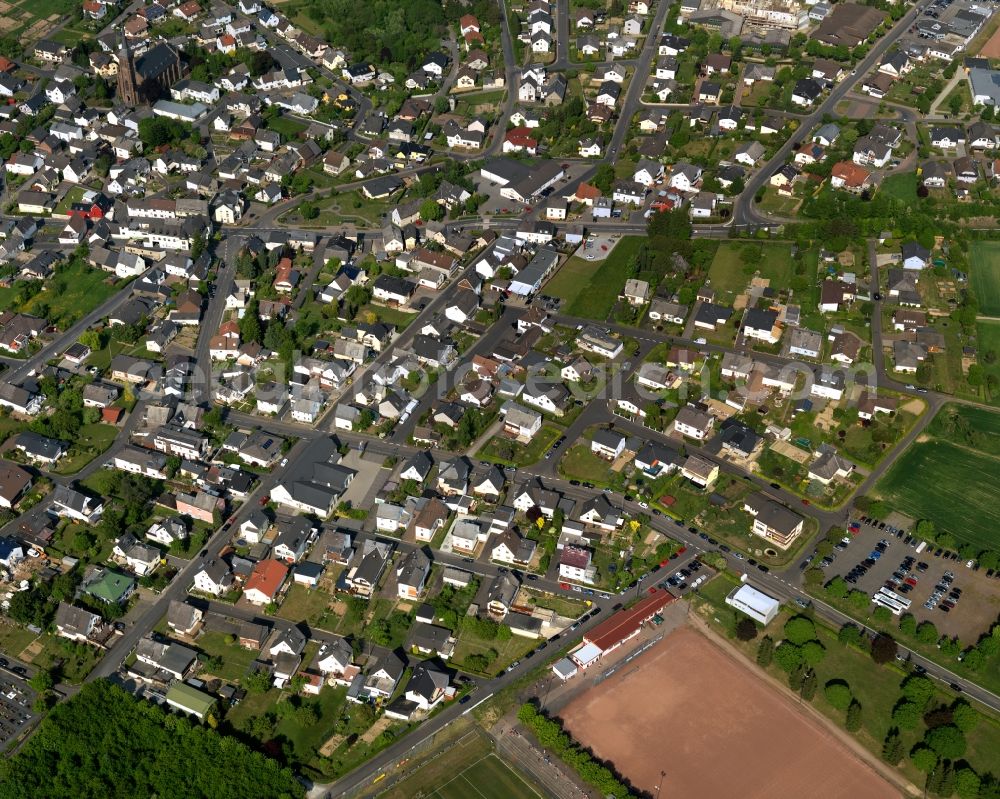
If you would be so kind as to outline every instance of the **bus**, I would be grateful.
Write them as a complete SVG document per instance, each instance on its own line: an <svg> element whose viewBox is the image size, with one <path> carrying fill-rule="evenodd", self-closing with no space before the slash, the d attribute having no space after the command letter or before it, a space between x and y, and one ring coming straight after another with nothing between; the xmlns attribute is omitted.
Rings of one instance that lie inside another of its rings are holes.
<svg viewBox="0 0 1000 799"><path fill-rule="evenodd" d="M885 607L891 611L893 615L899 616L903 611L903 607L898 603L882 594L874 594L871 601L880 606Z"/></svg>
<svg viewBox="0 0 1000 799"><path fill-rule="evenodd" d="M912 603L909 599L903 597L888 589L883 586L878 592L900 604L906 609L908 609Z"/></svg>

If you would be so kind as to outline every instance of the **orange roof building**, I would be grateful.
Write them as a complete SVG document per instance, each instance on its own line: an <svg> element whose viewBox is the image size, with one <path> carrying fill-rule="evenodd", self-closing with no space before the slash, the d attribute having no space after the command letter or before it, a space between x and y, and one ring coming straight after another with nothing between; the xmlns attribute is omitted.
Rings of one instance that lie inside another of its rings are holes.
<svg viewBox="0 0 1000 799"><path fill-rule="evenodd" d="M271 559L267 559L258 562L254 567L244 587L244 594L249 602L260 605L267 604L274 600L282 586L288 574L288 568L281 562Z"/></svg>

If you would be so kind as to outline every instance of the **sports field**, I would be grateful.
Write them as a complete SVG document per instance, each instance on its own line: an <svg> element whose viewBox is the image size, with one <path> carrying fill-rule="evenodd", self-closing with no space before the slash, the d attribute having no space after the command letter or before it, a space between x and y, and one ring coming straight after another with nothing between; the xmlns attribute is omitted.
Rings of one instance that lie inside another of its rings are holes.
<svg viewBox="0 0 1000 799"><path fill-rule="evenodd" d="M664 797L739 797L743 799L772 799L776 797L809 797L813 799L886 799L900 794L854 754L840 738L738 660L689 627L679 627L629 669L616 674L572 701L560 714L571 736L613 766L641 792Z"/></svg>
<svg viewBox="0 0 1000 799"><path fill-rule="evenodd" d="M986 316L1000 316L1000 241L978 241L971 244L970 261L970 279L973 291L979 303L980 313Z"/></svg>
<svg viewBox="0 0 1000 799"><path fill-rule="evenodd" d="M382 795L383 799L412 799L417 796L431 799L540 799L546 795L531 786L509 767L493 750L492 742L480 731L474 730L463 736L404 780L391 787Z"/></svg>
<svg viewBox="0 0 1000 799"><path fill-rule="evenodd" d="M495 754L490 754L470 766L434 791L430 796L440 799L536 799L541 795L519 777Z"/></svg>
<svg viewBox="0 0 1000 799"><path fill-rule="evenodd" d="M940 440L934 439L916 443L900 457L878 484L876 492L897 509L917 519L931 519L938 532L950 532L958 541L993 548L1000 544L1000 505L996 500L997 478L1000 474L1000 458Z"/></svg>

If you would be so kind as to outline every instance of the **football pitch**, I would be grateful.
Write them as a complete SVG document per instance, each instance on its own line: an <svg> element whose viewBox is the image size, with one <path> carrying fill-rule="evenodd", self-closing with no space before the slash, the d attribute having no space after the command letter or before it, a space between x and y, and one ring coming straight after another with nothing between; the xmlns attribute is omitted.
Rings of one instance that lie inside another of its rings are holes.
<svg viewBox="0 0 1000 799"><path fill-rule="evenodd" d="M449 745L404 779L379 795L380 799L476 799L541 799L546 795L542 790L534 788L509 766L494 752L493 743L480 730L471 730Z"/></svg>
<svg viewBox="0 0 1000 799"><path fill-rule="evenodd" d="M490 754L473 764L429 795L438 799L538 799L541 795L519 777L495 754Z"/></svg>

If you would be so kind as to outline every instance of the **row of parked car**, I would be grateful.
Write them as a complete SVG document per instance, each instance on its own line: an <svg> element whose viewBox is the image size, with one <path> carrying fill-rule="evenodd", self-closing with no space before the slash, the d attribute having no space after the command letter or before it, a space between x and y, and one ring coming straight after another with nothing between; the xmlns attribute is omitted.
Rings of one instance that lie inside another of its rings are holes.
<svg viewBox="0 0 1000 799"><path fill-rule="evenodd" d="M936 608L946 613L955 607L962 595L962 589L957 587L953 586L955 576L953 572L947 570L942 577L941 581L935 585L934 590L923 606L929 610Z"/></svg>

